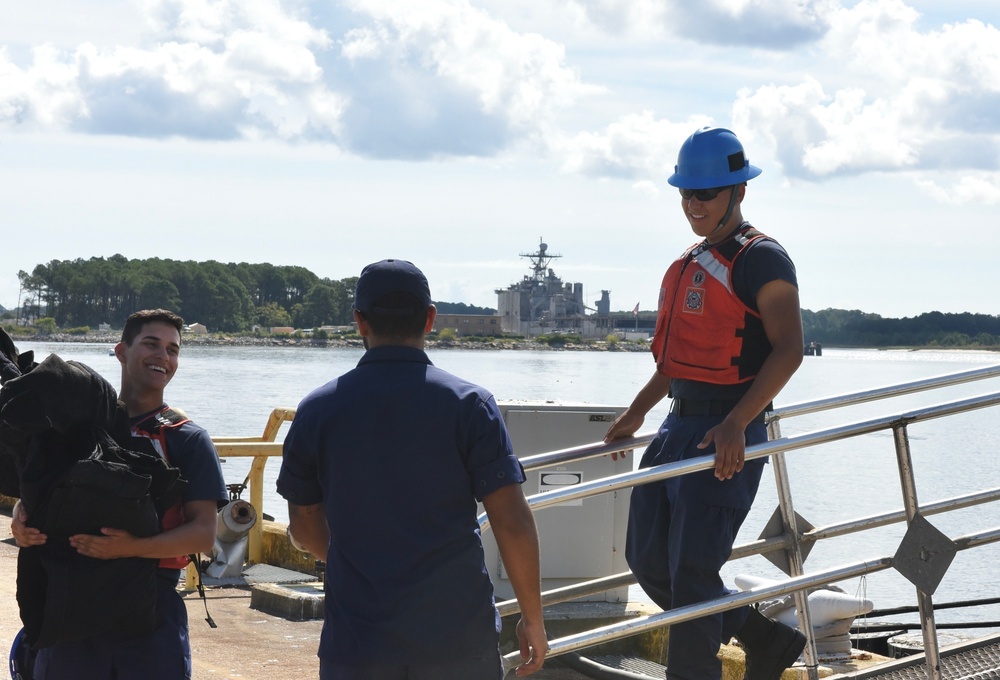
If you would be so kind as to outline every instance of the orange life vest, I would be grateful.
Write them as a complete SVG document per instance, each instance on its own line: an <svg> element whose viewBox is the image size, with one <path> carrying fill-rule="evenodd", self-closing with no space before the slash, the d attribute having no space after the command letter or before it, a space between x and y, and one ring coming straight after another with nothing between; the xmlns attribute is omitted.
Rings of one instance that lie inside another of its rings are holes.
<svg viewBox="0 0 1000 680"><path fill-rule="evenodd" d="M759 313L742 302L733 289L732 275L734 263L752 242L765 236L747 223L726 239L717 244L698 243L690 248L668 268L661 286L656 327L651 348L657 363L657 371L667 377L717 384L736 384L753 380L771 349L764 332Z"/></svg>
<svg viewBox="0 0 1000 680"><path fill-rule="evenodd" d="M167 429L177 427L190 420L186 415L165 405L161 409L151 414L141 422L132 426L131 433L134 437L140 437L148 439L157 453L169 464L170 460L168 454L165 433ZM185 520L182 501L178 500L175 504L168 508L161 519L161 527L163 531L175 528L184 524ZM190 558L186 555L160 559L159 564L160 568L175 569L182 569L188 565Z"/></svg>

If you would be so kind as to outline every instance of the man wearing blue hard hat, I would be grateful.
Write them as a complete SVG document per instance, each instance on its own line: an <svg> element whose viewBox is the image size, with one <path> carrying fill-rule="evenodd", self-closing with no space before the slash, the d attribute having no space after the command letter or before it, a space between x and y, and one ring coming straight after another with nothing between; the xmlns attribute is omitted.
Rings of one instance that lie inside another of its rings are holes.
<svg viewBox="0 0 1000 680"><path fill-rule="evenodd" d="M744 461L746 447L767 441L764 413L803 360L803 338L795 268L785 250L775 241L756 230L741 214L748 183L762 171L749 163L739 139L728 129L708 127L696 131L683 144L668 183L680 190L682 210L693 232L701 238L668 268L661 285L657 323L652 346L657 370L605 436L607 441L635 434L649 410L665 397L672 397L671 410L641 459L642 468L714 454L715 468L633 488L626 548L627 561L644 591L665 611L727 595L719 571L729 557L736 535L754 500L765 460ZM720 644L735 636L744 644L747 662L745 680L777 680L804 648L805 636L797 630L767 618L750 606L670 626L667 678L677 680L709 680L721 678Z"/></svg>
<svg viewBox="0 0 1000 680"><path fill-rule="evenodd" d="M514 672L521 677L541 669L548 648L540 598L539 545L533 517L520 486L526 480L492 393L435 367L424 352L424 336L433 328L436 312L424 274L410 262L394 259L365 266L356 285L353 316L367 348L357 367L312 392L301 402L285 440L277 490L288 501L290 537L326 564L324 625L319 648L321 680L499 680L505 675L498 648L500 625L477 522L477 500L483 504L522 613L516 629L522 660Z"/></svg>

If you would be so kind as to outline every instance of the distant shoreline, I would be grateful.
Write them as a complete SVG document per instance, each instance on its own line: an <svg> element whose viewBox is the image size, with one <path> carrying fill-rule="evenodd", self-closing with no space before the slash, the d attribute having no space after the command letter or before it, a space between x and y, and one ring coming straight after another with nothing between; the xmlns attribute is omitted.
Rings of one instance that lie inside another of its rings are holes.
<svg viewBox="0 0 1000 680"><path fill-rule="evenodd" d="M452 340L444 341L428 338L426 345L428 349L502 350L521 351L598 351L621 352L649 352L649 344L645 342L622 340L612 344L604 341L577 343L552 344L522 339L498 338L474 336L475 340ZM333 338L306 338L227 335L221 334L199 335L184 334L182 344L188 346L249 347L280 347L363 348L361 337ZM120 335L104 334L70 335L58 333L47 336L22 336L13 338L16 345L27 342L108 344L114 346L120 339Z"/></svg>
<svg viewBox="0 0 1000 680"><path fill-rule="evenodd" d="M649 352L649 342L620 340L613 344L602 341L578 343L551 344L532 340L492 337L470 336L468 340L461 339L441 341L429 336L426 345L427 349L496 350L525 351L586 351L609 352ZM355 336L344 338L305 338L215 334L203 335L184 334L181 342L187 346L252 347L364 348L361 339ZM47 336L18 336L12 338L17 345L27 342L108 344L112 346L118 342L120 336L116 334L100 334L74 335L57 333ZM1000 347L947 347L931 345L923 346L894 346L878 347L877 346L824 346L823 349L868 349L882 351L992 352L1000 352Z"/></svg>

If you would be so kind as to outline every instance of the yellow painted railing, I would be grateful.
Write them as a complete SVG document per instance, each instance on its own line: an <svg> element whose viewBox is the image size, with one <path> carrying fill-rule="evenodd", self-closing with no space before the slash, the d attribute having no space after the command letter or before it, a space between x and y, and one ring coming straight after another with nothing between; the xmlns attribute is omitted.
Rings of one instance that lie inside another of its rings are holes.
<svg viewBox="0 0 1000 680"><path fill-rule="evenodd" d="M295 415L295 408L275 408L271 413L262 435L258 437L212 437L220 458L253 457L247 484L250 492L249 501L258 512L262 520L255 523L249 534L248 563L260 563L263 553L263 490L264 471L268 458L282 456L282 445L275 440L282 425L293 420Z"/></svg>

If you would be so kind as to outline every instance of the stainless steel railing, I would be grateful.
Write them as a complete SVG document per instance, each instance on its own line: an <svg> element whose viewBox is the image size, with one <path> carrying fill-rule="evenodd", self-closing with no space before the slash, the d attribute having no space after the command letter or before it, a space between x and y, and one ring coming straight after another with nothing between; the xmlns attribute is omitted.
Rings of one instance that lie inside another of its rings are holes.
<svg viewBox="0 0 1000 680"><path fill-rule="evenodd" d="M1000 376L1000 365L792 405L768 414L769 442L746 449L746 460L769 456L773 464L783 527L782 534L735 547L731 560L766 552L783 551L788 563L789 579L775 585L753 589L714 600L550 641L550 655L558 655L785 594L793 593L801 630L811 631L806 595L809 588L897 566L891 555L805 575L803 567L803 547L808 543L904 521L1000 500L1000 489L986 489L924 505L918 504L908 436L908 425L999 405L1000 392L983 395L789 437L781 437L780 424L782 419ZM878 432L892 432L903 499L903 510L865 517L803 532L798 530L785 459L785 453ZM528 499L533 510L711 468L715 465L713 455L616 475L567 488L540 493ZM654 433L645 433L609 444L599 443L539 454L521 460L527 470L646 446ZM931 594L918 586L917 592L928 677L937 680L941 673ZM570 600L635 582L627 572L543 593L543 600L546 605ZM964 550L1000 541L1000 528L993 528L952 539L956 550ZM818 663L814 641L810 640L804 655L810 679L818 678ZM518 604L513 600L498 604L502 615L516 613ZM505 670L518 664L519 654L514 652L504 656ZM481 530L489 529L488 517L480 515Z"/></svg>

